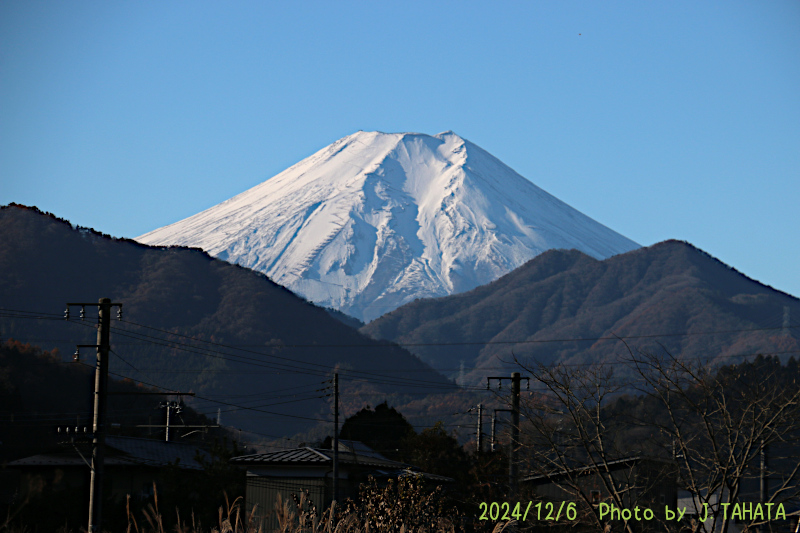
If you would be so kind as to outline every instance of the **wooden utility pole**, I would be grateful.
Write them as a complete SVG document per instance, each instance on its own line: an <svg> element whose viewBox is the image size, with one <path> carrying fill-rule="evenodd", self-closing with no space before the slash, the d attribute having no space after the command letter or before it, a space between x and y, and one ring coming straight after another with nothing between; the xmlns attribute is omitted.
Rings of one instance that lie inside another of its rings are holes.
<svg viewBox="0 0 800 533"><path fill-rule="evenodd" d="M333 500L338 502L339 478L339 441L338 437L339 429L339 391L338 372L334 374L334 423L333 448Z"/></svg>

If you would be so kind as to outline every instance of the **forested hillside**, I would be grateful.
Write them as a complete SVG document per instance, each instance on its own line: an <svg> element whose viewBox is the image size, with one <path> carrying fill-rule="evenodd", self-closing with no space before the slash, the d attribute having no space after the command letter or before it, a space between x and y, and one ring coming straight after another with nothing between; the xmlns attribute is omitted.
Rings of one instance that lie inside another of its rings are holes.
<svg viewBox="0 0 800 533"><path fill-rule="evenodd" d="M658 351L707 360L733 361L740 355L800 353L800 301L794 297L758 283L686 242L668 241L600 261L574 250L547 251L499 280L458 296L412 302L364 326L361 331L375 338L389 340L401 344L444 373L457 377L462 362L468 369L475 367L465 378L468 383L481 383L488 371L497 372L497 367L509 367L515 356L520 359L574 364L616 360L628 351L618 337L622 337L635 350Z"/></svg>
<svg viewBox="0 0 800 533"><path fill-rule="evenodd" d="M57 427L91 426L92 419L94 380L94 353L79 362L64 362L57 352L48 352L12 339L0 343L0 444L0 464L15 459L57 449L58 443L66 440L65 434L58 434ZM164 439L164 428L136 427L142 425L164 425L166 412L158 407L164 400L176 398L154 394L154 389L139 385L129 380L113 379L109 379L108 420L110 434ZM176 424L212 425L213 421L199 415L186 406ZM213 431L207 435L210 442L221 433Z"/></svg>
<svg viewBox="0 0 800 533"><path fill-rule="evenodd" d="M340 369L343 390L348 393L348 402L357 403L416 398L418 394L452 388L452 384L403 349L370 339L331 317L324 309L314 306L267 279L264 275L212 258L198 249L149 247L129 240L118 240L85 228L76 228L65 221L31 208L11 205L0 209L0 335L71 354L77 344L94 344L97 307L87 306L85 321L74 306L68 322L61 317L67 302L95 302L103 296L123 304L123 321L113 321L111 332L111 373L169 389L198 393L193 405L209 416L220 414L223 423L272 436L284 436L331 419L328 381L334 368Z"/></svg>

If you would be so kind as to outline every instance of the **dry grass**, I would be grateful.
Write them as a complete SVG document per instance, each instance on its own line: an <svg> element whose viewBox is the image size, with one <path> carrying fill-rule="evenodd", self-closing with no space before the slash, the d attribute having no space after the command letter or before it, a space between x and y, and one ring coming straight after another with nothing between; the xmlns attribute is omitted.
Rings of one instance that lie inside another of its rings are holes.
<svg viewBox="0 0 800 533"><path fill-rule="evenodd" d="M265 533L261 522L255 518L256 507L248 515L243 508L243 500L240 496L231 503L226 496L225 505L218 508L218 526L213 528L208 532L196 523L194 513L191 514L191 523L189 524L181 518L179 509L175 509L177 522L173 529L175 533ZM164 524L164 520L159 508L157 491L154 484L154 502L149 504L142 511L145 521L140 527L130 507L130 495L128 495L126 508L128 521L126 533L167 533Z"/></svg>
<svg viewBox="0 0 800 533"><path fill-rule="evenodd" d="M278 527L267 530L263 518L259 518L256 506L249 511L245 510L242 497L229 501L227 497L224 505L219 507L216 526L209 529L196 522L194 514L182 517L179 509L175 509L177 521L174 525L165 526L166 520L159 506L158 493L154 490L154 500L137 514L131 508L131 497L127 498L127 533L456 533L454 522L443 513L436 498L436 491L426 494L417 483L401 481L398 485L379 488L374 485L367 486L358 502L349 501L339 508L332 506L320 514L305 492L282 500L279 496L272 513ZM30 533L35 529L25 525L11 525L9 520L0 525L0 533ZM501 533L515 522L499 522L491 533ZM75 531L63 528L55 533L71 533ZM86 533L82 527L79 532Z"/></svg>
<svg viewBox="0 0 800 533"><path fill-rule="evenodd" d="M420 485L411 480L400 482L395 490L391 484L385 488L377 488L374 484L367 486L359 502L350 502L341 508L336 508L334 504L320 514L305 492L285 499L278 497L273 511L277 527L270 531L265 530L264 520L258 517L256 506L248 512L244 509L242 497L229 502L227 498L225 504L218 509L218 525L208 530L196 525L193 514L188 522L181 518L180 513L176 508L177 523L174 527L174 533L457 533L453 521L442 515L441 508L435 504L437 493L424 493ZM127 506L128 525L126 533L167 533L156 493L154 501L141 511L145 522L139 525L130 507L130 497ZM502 533L511 523L499 523L491 533Z"/></svg>

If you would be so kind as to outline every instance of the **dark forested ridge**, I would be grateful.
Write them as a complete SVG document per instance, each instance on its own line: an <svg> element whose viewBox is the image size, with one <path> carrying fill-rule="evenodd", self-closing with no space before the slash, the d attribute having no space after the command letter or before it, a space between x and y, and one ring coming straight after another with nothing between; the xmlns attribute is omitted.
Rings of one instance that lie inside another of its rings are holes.
<svg viewBox="0 0 800 533"><path fill-rule="evenodd" d="M383 342L373 341L258 273L212 258L198 249L148 247L130 240L115 239L86 228L79 228L34 208L13 205L0 208L0 303L0 335L71 354L77 344L95 343L96 309L87 306L85 322L77 319L79 309L73 308L70 322L59 318L67 302L95 302L103 296L124 304L124 321L112 323L111 373L177 390L188 390L223 403L196 400L196 407L214 417L221 410L222 422L274 436L286 435L331 416L328 400L320 390L336 366L342 370L342 388L350 392L350 400L360 393L396 400L406 394L449 386L449 382L406 351ZM42 315L40 319L26 318L11 310L33 311Z"/></svg>
<svg viewBox="0 0 800 533"><path fill-rule="evenodd" d="M756 282L686 242L667 241L600 261L573 250L550 250L492 283L464 294L410 303L364 326L361 331L373 337L401 343L433 366L455 376L461 363L477 369L466 375L467 381L480 382L492 366L494 371L515 356L549 362L580 363L615 360L628 350L615 336L625 337L631 348L651 351L666 350L675 355L732 361L740 354L772 353L787 354L799 351L800 321L800 300ZM466 344L440 346L455 341Z"/></svg>
<svg viewBox="0 0 800 533"><path fill-rule="evenodd" d="M85 361L65 363L57 353L44 351L29 344L10 339L0 342L0 464L22 457L63 449L57 444L69 439L56 431L58 427L91 426L92 420L94 378L92 365ZM164 428L146 428L137 426L164 424L165 411L158 406L169 396L154 394L155 389L144 387L129 380L119 380L111 378L109 384L108 419L111 435L164 438ZM213 421L199 415L190 408L184 407L176 424L212 425ZM213 437L220 437L222 433L217 430L205 435L194 435L195 440L206 435L210 443Z"/></svg>
<svg viewBox="0 0 800 533"><path fill-rule="evenodd" d="M445 379L404 350L369 339L260 274L212 258L198 249L150 247L106 236L21 205L0 209L0 308L47 313L45 319L24 318L12 312L0 317L0 334L69 355L77 344L94 342L96 310L87 308L87 321L59 319L66 302L93 302L103 296L124 303L124 322L113 322L111 372L176 390L192 391L217 403L197 399L196 407L213 418L219 410L223 423L275 436L286 435L330 418L330 400L320 391L334 366L342 369L342 406L350 415L367 403L376 404L386 400L414 418L413 423L432 424L441 418L440 412L456 412L481 400L431 394L453 390ZM737 355L764 353L790 354L798 351L800 301L754 281L685 242L669 241L600 261L575 251L551 250L492 283L460 295L411 303L363 327L361 332L373 337L402 343L432 365L455 377L464 365L466 381L485 384L485 377L513 370L504 363L516 357L572 363L617 360L627 349L615 336L623 336L632 348L733 362Z"/></svg>

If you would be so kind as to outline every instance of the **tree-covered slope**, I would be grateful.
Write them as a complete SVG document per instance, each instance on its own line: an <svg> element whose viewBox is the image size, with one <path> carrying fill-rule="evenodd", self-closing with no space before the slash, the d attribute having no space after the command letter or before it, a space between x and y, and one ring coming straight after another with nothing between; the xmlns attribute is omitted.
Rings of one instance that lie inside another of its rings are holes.
<svg viewBox="0 0 800 533"><path fill-rule="evenodd" d="M628 350L616 337L624 337L632 348L652 351L665 349L676 355L706 358L728 358L741 354L793 352L799 350L797 325L800 314L800 300L756 282L685 242L668 241L599 261L577 251L555 250L545 252L497 281L460 295L410 303L364 326L361 331L373 337L401 343L436 368L455 377L463 361L465 368L478 367L466 375L474 383L515 357L552 362L581 363L616 359Z"/></svg>
<svg viewBox="0 0 800 533"><path fill-rule="evenodd" d="M407 351L368 338L258 273L214 259L197 249L149 247L129 240L119 240L69 223L31 208L11 205L0 209L0 309L0 334L71 354L76 344L94 344L96 309L87 306L85 322L77 317L79 309L73 308L69 322L60 318L67 302L95 302L103 296L124 304L124 321L113 321L111 372L168 388L196 392L195 406L214 417L220 412L223 423L279 437L331 417L325 382L334 368L340 368L343 386L351 395L373 393L386 399L450 384ZM40 317L35 319L10 310L34 311Z"/></svg>

